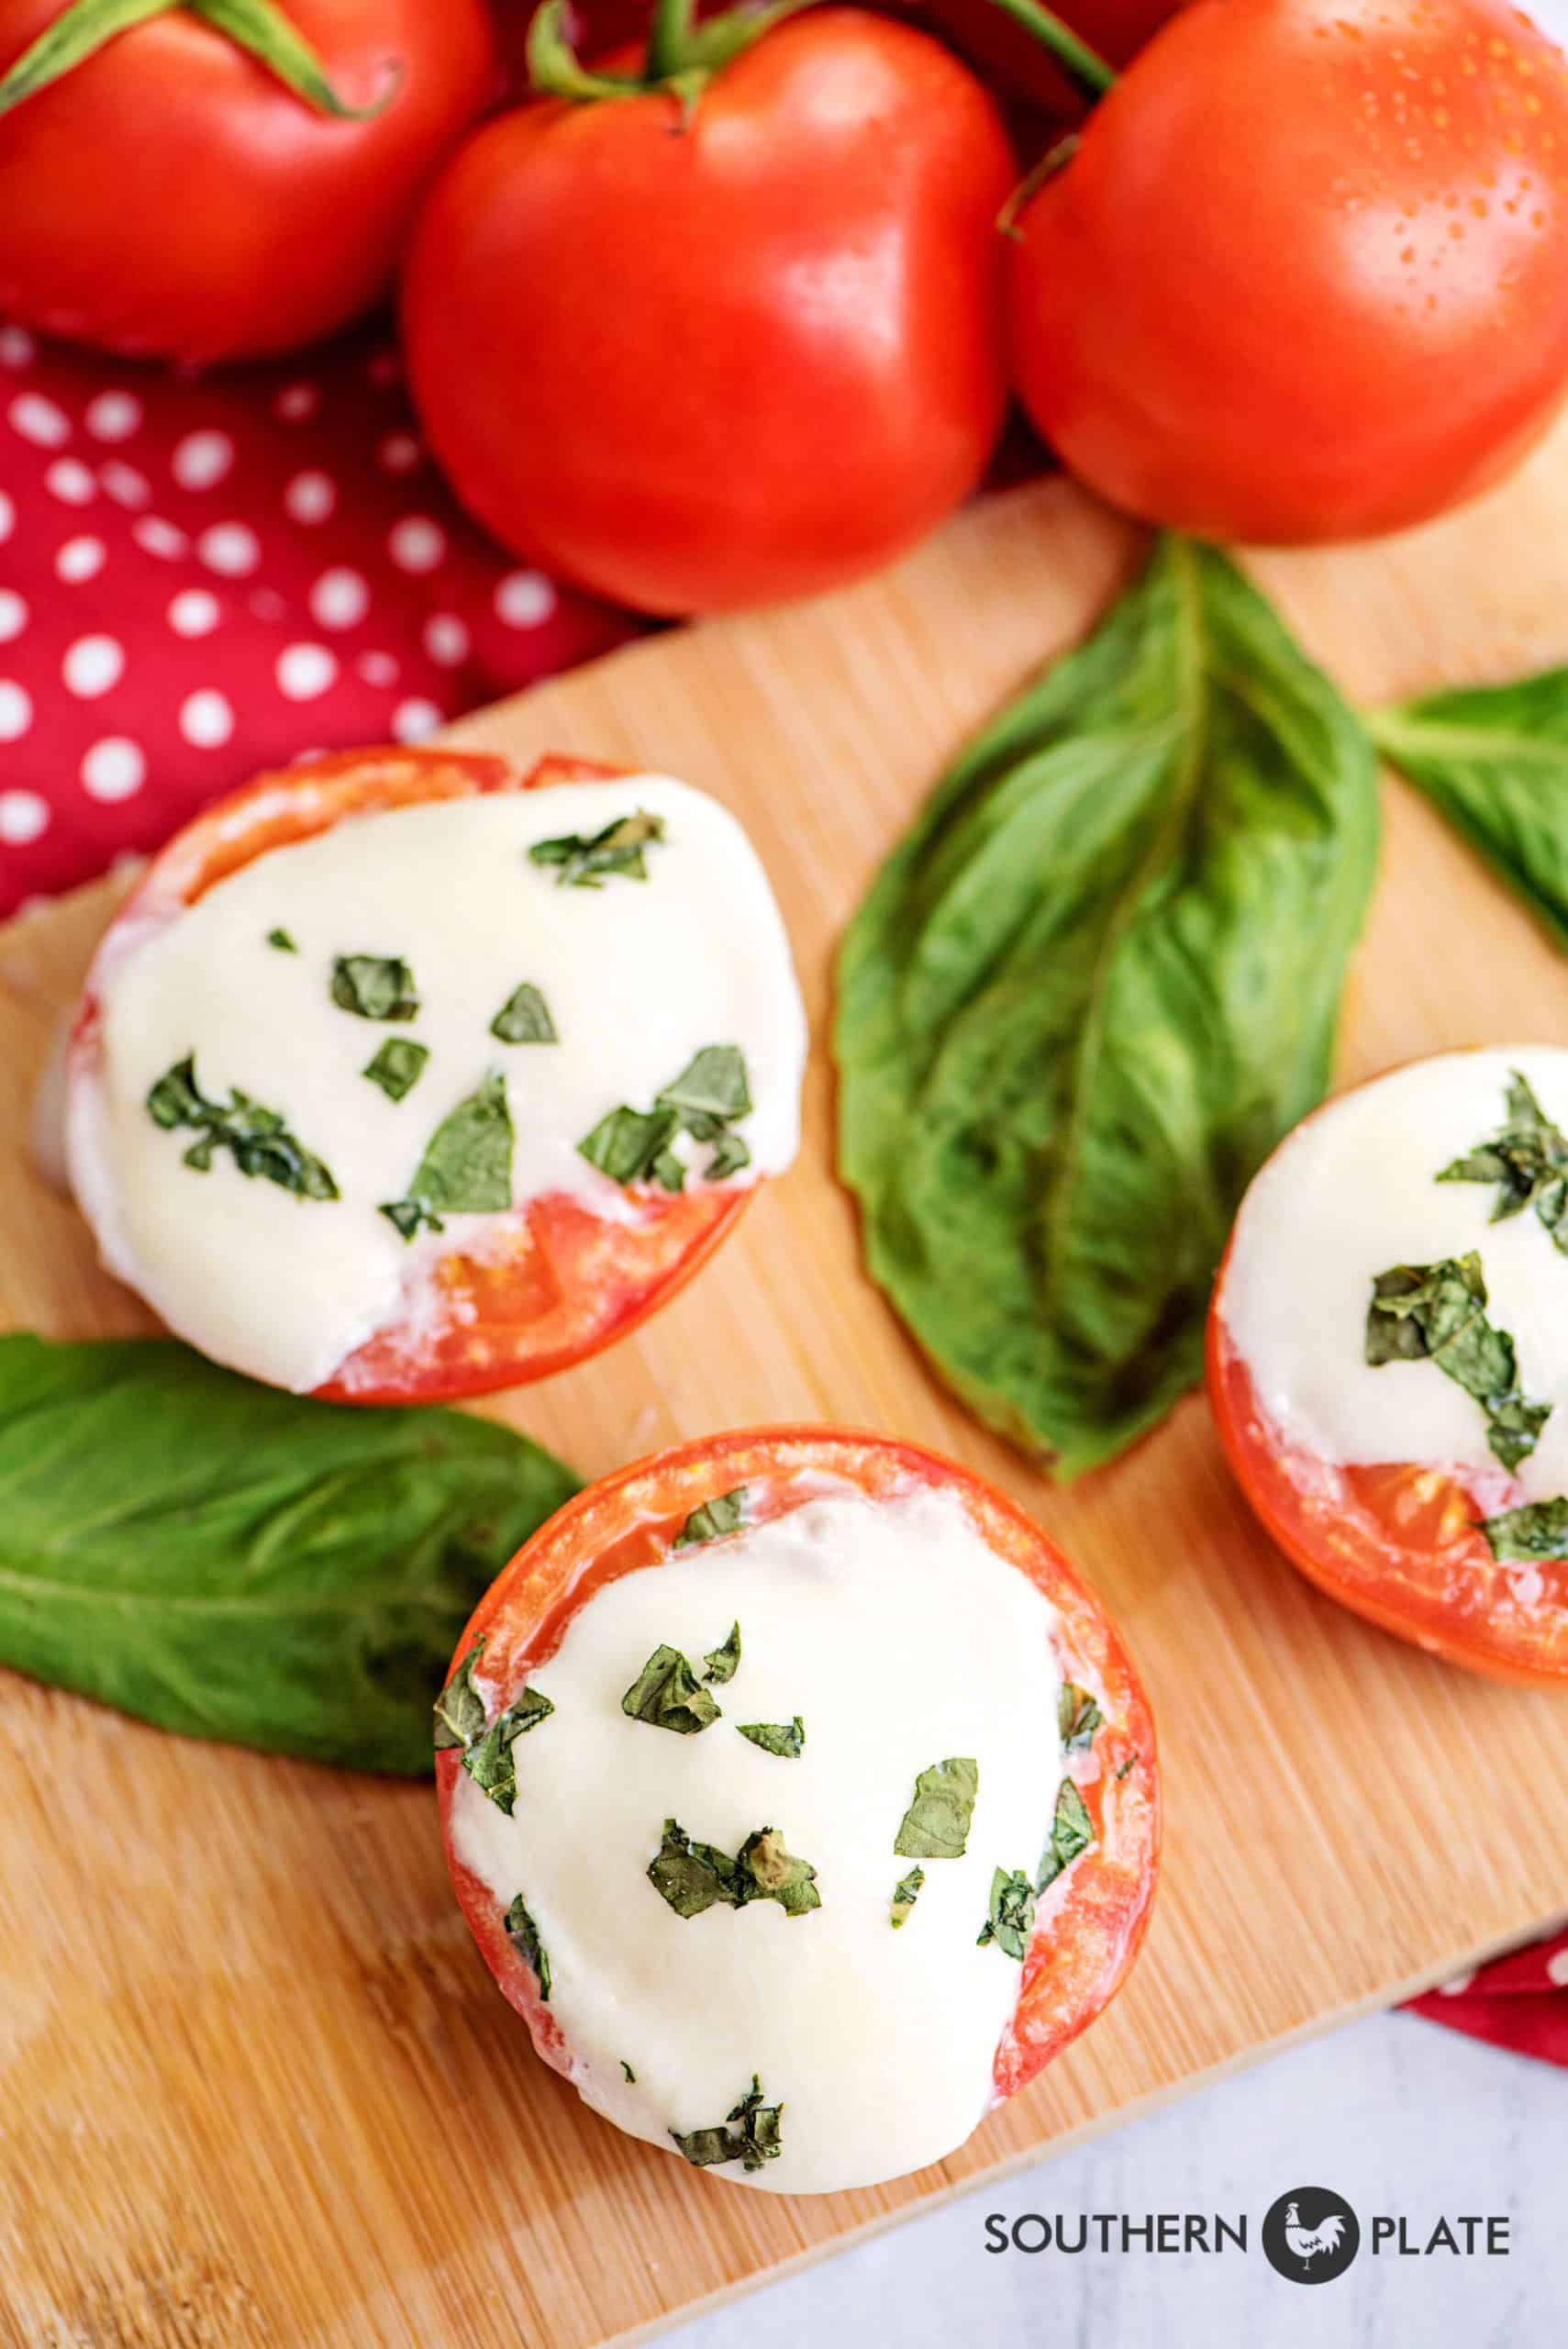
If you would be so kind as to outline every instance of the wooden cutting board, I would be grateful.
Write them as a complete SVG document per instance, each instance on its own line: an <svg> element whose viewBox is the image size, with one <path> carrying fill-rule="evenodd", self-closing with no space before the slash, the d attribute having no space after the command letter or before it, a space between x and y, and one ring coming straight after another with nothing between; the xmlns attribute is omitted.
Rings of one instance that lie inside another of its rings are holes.
<svg viewBox="0 0 1568 2349"><path fill-rule="evenodd" d="M980 506L890 576L819 604L654 639L464 723L454 738L526 759L549 747L672 768L730 803L753 833L783 900L815 1027L804 1154L696 1283L647 1330L575 1373L489 1406L593 1474L657 1446L727 1426L780 1419L844 1420L915 1438L958 1455L1018 1495L1079 1561L1123 1625L1150 1683L1161 1730L1170 1820L1163 1887L1141 1964L1110 2015L950 2162L892 2187L812 2200L749 2194L616 2133L538 2062L474 1952L447 1889L430 1792L183 1742L0 1674L0 2320L27 2349L581 2346L638 2333L1354 2010L1393 1999L1568 1909L1568 1699L1488 1686L1384 1638L1314 1595L1260 1537L1229 1481L1199 1397L1120 1464L1058 1492L942 1393L859 1267L853 1213L831 1175L831 1082L825 1046L832 946L874 867L952 750L1038 662L1077 635L1138 560L1139 538L1059 481ZM1376 549L1262 558L1253 567L1313 651L1362 697L1512 673L1568 656L1568 431L1497 496L1458 519ZM1405 790L1390 785L1381 892L1351 987L1341 1064L1348 1079L1443 1045L1568 1036L1568 967ZM82 1224L33 1174L23 1143L33 1083L117 888L106 883L0 933L0 1320L65 1338L145 1330L147 1316L97 1270Z"/></svg>

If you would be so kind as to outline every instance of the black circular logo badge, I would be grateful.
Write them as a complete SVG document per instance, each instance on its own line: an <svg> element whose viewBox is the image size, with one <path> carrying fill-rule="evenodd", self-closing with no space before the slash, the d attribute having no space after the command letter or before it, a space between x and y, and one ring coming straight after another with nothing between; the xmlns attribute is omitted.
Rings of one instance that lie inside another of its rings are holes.
<svg viewBox="0 0 1568 2349"><path fill-rule="evenodd" d="M1298 2284L1319 2284L1338 2278L1352 2263L1359 2250L1362 2232L1352 2206L1333 2189L1303 2186L1280 2196L1266 2213L1261 2229L1265 2255L1277 2273Z"/></svg>

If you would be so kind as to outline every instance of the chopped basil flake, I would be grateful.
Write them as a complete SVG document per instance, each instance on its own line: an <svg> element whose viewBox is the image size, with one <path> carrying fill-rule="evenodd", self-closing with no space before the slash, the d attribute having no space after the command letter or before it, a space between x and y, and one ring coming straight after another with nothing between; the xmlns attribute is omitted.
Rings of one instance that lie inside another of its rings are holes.
<svg viewBox="0 0 1568 2349"><path fill-rule="evenodd" d="M537 1690L525 1687L514 1702L491 1723L483 1737L470 1742L462 1755L462 1765L479 1787L507 1817L513 1814L517 1792L516 1765L512 1750L519 1737L539 1724L555 1710L552 1702Z"/></svg>
<svg viewBox="0 0 1568 2349"><path fill-rule="evenodd" d="M378 1085L393 1102L401 1101L417 1083L428 1057L428 1048L411 1040L388 1038L380 1046L372 1060L361 1072L362 1076Z"/></svg>
<svg viewBox="0 0 1568 2349"><path fill-rule="evenodd" d="M473 1683L473 1667L484 1651L484 1637L477 1638L438 1698L434 1709L434 1746L437 1751L457 1747L467 1749L484 1731L486 1718L485 1704Z"/></svg>
<svg viewBox="0 0 1568 2349"><path fill-rule="evenodd" d="M963 1854L978 1785L978 1765L973 1758L955 1757L939 1762L918 1774L912 1800L899 1827L893 1849L897 1855L919 1858L958 1857Z"/></svg>
<svg viewBox="0 0 1568 2349"><path fill-rule="evenodd" d="M993 1941L1007 1954L1021 1963L1025 1956L1035 1916L1035 1894L1025 1873L1018 1869L1009 1874L999 1867L994 1871L988 1915L976 1940L981 1947Z"/></svg>
<svg viewBox="0 0 1568 2349"><path fill-rule="evenodd" d="M705 1654L704 1661L706 1667L704 1677L706 1682L724 1684L732 1678L740 1660L741 1643L740 1625L735 1621L722 1644Z"/></svg>
<svg viewBox="0 0 1568 2349"><path fill-rule="evenodd" d="M1059 1790L1051 1833L1042 1853L1034 1888L1040 1893L1070 1863L1095 1842L1093 1823L1078 1788L1071 1779L1064 1779Z"/></svg>
<svg viewBox="0 0 1568 2349"><path fill-rule="evenodd" d="M1088 1692L1073 1682L1064 1682L1059 1696L1059 1731L1064 1753L1086 1748L1103 1720L1101 1709Z"/></svg>
<svg viewBox="0 0 1568 2349"><path fill-rule="evenodd" d="M714 1148L703 1179L720 1180L751 1163L750 1148L731 1129L731 1120L749 1115L752 1106L743 1057L733 1044L703 1046L678 1077L660 1091L651 1110L643 1112L624 1104L609 1111L578 1145L580 1155L621 1185L653 1181L673 1193L684 1189L687 1168L672 1146L683 1133Z"/></svg>
<svg viewBox="0 0 1568 2349"><path fill-rule="evenodd" d="M924 1869L918 1864L895 1884L891 1909L891 1923L895 1929L902 1927L907 1920L925 1880Z"/></svg>
<svg viewBox="0 0 1568 2349"><path fill-rule="evenodd" d="M733 1859L717 1846L691 1839L674 1820L665 1819L661 1847L646 1871L650 1880L677 1915L688 1920L718 1903L738 1909L760 1898L774 1900L792 1917L805 1914L821 1906L812 1865L788 1853L778 1831L769 1827L752 1832Z"/></svg>
<svg viewBox="0 0 1568 2349"><path fill-rule="evenodd" d="M619 2059L626 2081L629 2084L636 2084L637 2076L633 2068L626 2059Z"/></svg>
<svg viewBox="0 0 1568 2349"><path fill-rule="evenodd" d="M664 841L664 818L639 810L632 815L617 818L595 835L571 834L532 843L527 853L534 863L556 869L559 885L598 889L608 874L645 881L647 877L645 846Z"/></svg>
<svg viewBox="0 0 1568 2349"><path fill-rule="evenodd" d="M156 1125L164 1130L195 1129L200 1137L183 1154L183 1163L203 1173L210 1170L217 1151L228 1150L239 1173L248 1177L261 1176L301 1197L322 1201L338 1200L340 1193L328 1169L288 1131L283 1117L234 1088L227 1104L206 1098L199 1090L193 1055L185 1056L151 1087L145 1104Z"/></svg>
<svg viewBox="0 0 1568 2349"><path fill-rule="evenodd" d="M739 1733L764 1752L782 1758L797 1758L804 1751L805 1734L802 1718L796 1715L789 1724L757 1723L738 1725Z"/></svg>
<svg viewBox="0 0 1568 2349"><path fill-rule="evenodd" d="M1568 1559L1568 1497L1560 1496L1520 1506L1478 1522L1496 1561L1520 1563Z"/></svg>
<svg viewBox="0 0 1568 2349"><path fill-rule="evenodd" d="M683 1653L664 1643L656 1649L621 1700L621 1710L629 1717L684 1735L698 1732L720 1716L720 1709L698 1680Z"/></svg>
<svg viewBox="0 0 1568 2349"><path fill-rule="evenodd" d="M335 957L330 987L332 1001L344 1010L373 1021L412 1021L421 1008L410 967L402 958L361 954Z"/></svg>
<svg viewBox="0 0 1568 2349"><path fill-rule="evenodd" d="M554 1043L560 1040L544 996L537 985L524 981L514 991L490 1023L490 1034L507 1044Z"/></svg>
<svg viewBox="0 0 1568 2349"><path fill-rule="evenodd" d="M295 941L285 929L274 928L267 933L266 943L275 950L297 955L299 950Z"/></svg>
<svg viewBox="0 0 1568 2349"><path fill-rule="evenodd" d="M1429 1359L1477 1401L1487 1419L1489 1448L1504 1465L1514 1470L1533 1450L1552 1406L1529 1402L1518 1391L1515 1347L1510 1336L1494 1328L1485 1315L1487 1294L1478 1253L1423 1265L1398 1265L1376 1276L1366 1324L1364 1354L1369 1366Z"/></svg>
<svg viewBox="0 0 1568 2349"><path fill-rule="evenodd" d="M738 1530L745 1520L748 1487L742 1486L715 1497L691 1512L672 1547L682 1548L725 1537Z"/></svg>
<svg viewBox="0 0 1568 2349"><path fill-rule="evenodd" d="M492 1072L474 1093L458 1105L432 1133L406 1197L379 1208L406 1241L411 1241L423 1223L439 1232L445 1213L502 1211L511 1205L511 1166L514 1135L503 1077Z"/></svg>
<svg viewBox="0 0 1568 2349"><path fill-rule="evenodd" d="M1494 1223L1531 1208L1560 1251L1568 1252L1568 1138L1545 1114L1526 1079L1516 1070L1506 1090L1506 1121L1496 1133L1442 1170L1437 1181L1486 1183L1497 1186L1491 1218Z"/></svg>
<svg viewBox="0 0 1568 2349"><path fill-rule="evenodd" d="M520 1894L512 1900L504 1920L506 1932L536 1976L541 2002L549 2002L552 1980L550 1965L531 1917Z"/></svg>
<svg viewBox="0 0 1568 2349"><path fill-rule="evenodd" d="M1137 1754L1131 1754L1119 1765L1114 1774L1115 1778L1119 1782L1125 1780L1131 1771L1139 1758Z"/></svg>
<svg viewBox="0 0 1568 2349"><path fill-rule="evenodd" d="M689 2163L699 2167L740 2160L745 2170L752 2173L782 2153L782 2105L764 2106L759 2075L753 2074L751 2089L727 2116L727 2124L683 2133L672 2130L669 2133Z"/></svg>

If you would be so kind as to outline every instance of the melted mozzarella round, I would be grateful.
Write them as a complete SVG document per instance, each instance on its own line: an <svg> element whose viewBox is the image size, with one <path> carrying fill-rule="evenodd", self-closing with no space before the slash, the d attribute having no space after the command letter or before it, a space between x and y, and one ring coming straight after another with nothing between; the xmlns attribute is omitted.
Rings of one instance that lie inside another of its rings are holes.
<svg viewBox="0 0 1568 2349"><path fill-rule="evenodd" d="M1371 1367L1364 1361L1365 1324L1374 1277L1392 1267L1480 1253L1491 1324L1514 1338L1521 1392L1554 1406L1534 1452L1517 1470L1517 1486L1530 1499L1568 1491L1568 1260L1531 1209L1493 1223L1496 1186L1435 1178L1503 1126L1509 1074L1521 1073L1548 1117L1568 1130L1568 1050L1524 1046L1446 1054L1408 1066L1331 1101L1287 1139L1251 1185L1240 1213L1219 1308L1232 1342L1249 1367L1262 1411L1284 1438L1331 1464L1411 1464L1467 1472L1471 1485L1509 1486L1508 1475L1490 1450L1483 1408L1430 1359Z"/></svg>
<svg viewBox="0 0 1568 2349"><path fill-rule="evenodd" d="M966 2139L994 2099L993 2056L1019 1995L1021 1966L995 1945L977 1946L995 1866L1035 1872L1062 1780L1054 1610L1026 1576L988 1549L953 1494L917 1488L886 1502L834 1497L609 1583L573 1617L559 1653L528 1676L557 1710L515 1746L518 1795L509 1819L459 1772L453 1816L454 1851L506 1909L522 1893L554 1974L550 2003L584 2099L625 2130L672 2150L670 2135L721 2123L758 2074L766 2102L783 2104L782 2154L749 2175L735 2162L714 2174L783 2193L868 2185L940 2159ZM766 1825L816 1868L820 1908L794 1918L770 1900L681 1918L646 1878L666 1820L730 1854ZM890 1923L893 1889L914 1864L893 1847L920 1771L959 1755L978 1763L978 1789L963 1857L924 1860L925 1883L905 1924ZM620 1700L659 1644L679 1647L695 1669L739 1620L743 1653L733 1679L713 1689L723 1718L686 1736L625 1716ZM769 1755L736 1733L739 1723L789 1722L800 1714L806 1735L799 1759Z"/></svg>
<svg viewBox="0 0 1568 2349"><path fill-rule="evenodd" d="M175 1330L218 1361L297 1391L319 1386L372 1333L417 1308L423 1274L453 1250L484 1251L486 1217L450 1214L444 1231L406 1243L377 1208L406 1195L433 1130L494 1072L504 1077L513 1128L512 1204L567 1192L606 1219L635 1218L636 1200L583 1157L576 1145L617 1106L645 1110L706 1044L740 1047L754 1107L738 1128L752 1152L741 1182L787 1166L796 1149L806 1024L782 922L761 864L738 824L719 804L672 779L640 775L417 805L343 820L320 836L263 853L168 920L150 923L101 974L101 1068L73 1092L69 1132L72 1180L110 1269L140 1291ZM182 1163L194 1133L161 1130L146 1108L150 1086L190 1054L204 1095L225 1102L233 1087L283 1115L292 1134L331 1170L339 1200L304 1199L261 1177L245 1178L221 1150L205 1174ZM609 875L598 888L566 885L527 854L533 842L595 832L639 809L664 818L666 839L646 849L647 879ZM420 1008L413 1021L376 1022L338 1008L329 989L336 957L399 957L411 967ZM522 982L541 989L559 1035L555 1044L505 1044L489 1025ZM423 1045L429 1056L411 1090L395 1102L362 1074L380 1046L392 1039ZM698 1181L708 1152L682 1141ZM295 953L268 944L274 930L295 941Z"/></svg>

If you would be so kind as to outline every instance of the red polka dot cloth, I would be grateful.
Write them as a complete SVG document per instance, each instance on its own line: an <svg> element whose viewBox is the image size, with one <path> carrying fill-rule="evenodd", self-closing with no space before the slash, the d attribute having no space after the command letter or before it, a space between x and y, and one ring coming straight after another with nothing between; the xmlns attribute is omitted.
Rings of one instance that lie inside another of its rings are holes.
<svg viewBox="0 0 1568 2349"><path fill-rule="evenodd" d="M263 770L336 747L420 740L446 719L620 643L639 623L511 560L462 517L425 455L384 328L278 364L183 378L49 347L0 324L0 916L99 874L118 856L154 849L210 798ZM1493 2043L1568 2065L1568 1932L1411 2002L1418 2012ZM1012 443L994 473L1001 480L1038 467L1040 451Z"/></svg>
<svg viewBox="0 0 1568 2349"><path fill-rule="evenodd" d="M282 363L182 378L53 348L0 324L0 916L98 874L119 854L153 849L216 794L315 751L422 738L445 719L619 643L637 623L512 560L462 517L423 451L385 331L362 333Z"/></svg>

